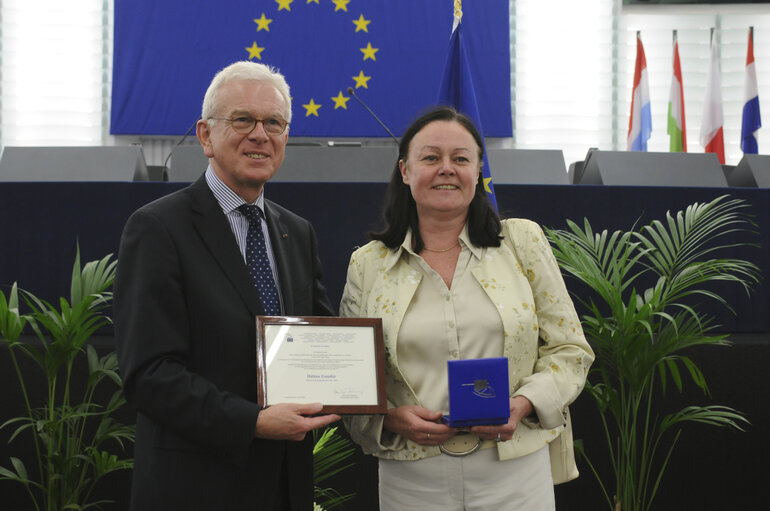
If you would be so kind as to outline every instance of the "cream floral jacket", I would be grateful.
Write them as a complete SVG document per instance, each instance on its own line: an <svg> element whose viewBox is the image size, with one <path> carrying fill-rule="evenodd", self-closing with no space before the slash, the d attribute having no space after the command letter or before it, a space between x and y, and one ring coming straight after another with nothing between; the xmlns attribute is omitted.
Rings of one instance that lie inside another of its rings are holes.
<svg viewBox="0 0 770 511"><path fill-rule="evenodd" d="M509 361L510 396L524 395L531 401L536 411L537 420L527 420L518 428L510 441L497 443L500 460L523 456L549 445L554 483L577 478L568 406L581 392L594 354L585 339L576 313L545 235L537 223L522 219L509 219L502 222L504 239L500 247L487 247L482 261L471 271L498 310L504 326L504 354ZM352 253L339 313L346 317L382 317L386 363L386 386L389 406L420 405L414 392L400 371L397 356L398 331L406 311L423 275L408 265L402 248L392 251L380 242L371 242ZM365 453L388 459L410 460L439 455L438 447L420 445L383 430L383 416L346 416L345 422L352 439L360 445Z"/></svg>

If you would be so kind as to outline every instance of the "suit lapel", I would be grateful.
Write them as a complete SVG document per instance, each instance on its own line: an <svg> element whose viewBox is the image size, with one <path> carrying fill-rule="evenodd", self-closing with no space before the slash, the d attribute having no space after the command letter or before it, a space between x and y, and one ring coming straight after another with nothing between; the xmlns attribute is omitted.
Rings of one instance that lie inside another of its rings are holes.
<svg viewBox="0 0 770 511"><path fill-rule="evenodd" d="M262 307L258 295L236 243L229 224L213 194L205 181L205 177L201 177L189 188L192 195L193 213L193 222L204 243L227 278L240 295L250 311L255 315L262 313Z"/></svg>
<svg viewBox="0 0 770 511"><path fill-rule="evenodd" d="M277 271L280 289L284 307L284 313L290 315L294 309L290 267L291 257L289 248L290 244L288 226L283 218L279 209L274 206L270 201L265 200L266 221L267 221L273 253L277 267Z"/></svg>

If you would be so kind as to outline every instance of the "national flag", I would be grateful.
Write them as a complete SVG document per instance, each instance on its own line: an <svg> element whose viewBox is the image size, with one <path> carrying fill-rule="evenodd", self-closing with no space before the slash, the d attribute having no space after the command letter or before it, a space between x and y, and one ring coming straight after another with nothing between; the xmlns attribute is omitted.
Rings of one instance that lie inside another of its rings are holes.
<svg viewBox="0 0 770 511"><path fill-rule="evenodd" d="M632 97L627 144L628 151L647 151L647 142L651 135L652 125L648 77L646 59L640 35L637 31L636 44L637 50L633 84Z"/></svg>
<svg viewBox="0 0 770 511"><path fill-rule="evenodd" d="M438 103L453 107L470 118L480 133L484 133L477 103L473 77L469 64L468 54L465 49L461 21L463 15L460 0L455 0L455 11L453 28L450 38L449 49L442 80L439 88ZM497 206L491 172L485 148L482 169L483 184L488 197L496 211Z"/></svg>
<svg viewBox="0 0 770 511"><path fill-rule="evenodd" d="M721 89L721 76L718 55L718 48L715 38L715 32L712 28L710 60L702 120L700 131L700 141L707 153L716 153L721 164L725 164L725 158L723 128L723 109Z"/></svg>
<svg viewBox="0 0 770 511"><path fill-rule="evenodd" d="M292 88L293 116L289 130L291 136L336 137L388 137L379 124L346 93L351 86L393 132L400 135L418 112L434 102L446 53L446 35L451 29L451 20L446 16L447 0L393 0L378 2L343 0L115 0L113 86L110 131L114 134L180 135L199 117L204 93L215 72L237 60L252 60L278 68ZM486 136L511 137L512 131L508 0L469 1L466 10L466 49L472 57L471 66Z"/></svg>
<svg viewBox="0 0 770 511"><path fill-rule="evenodd" d="M749 27L749 32L744 93L745 102L743 110L741 137L741 148L745 154L758 154L758 149L757 130L761 127L760 108L759 104L757 80L753 50L753 27Z"/></svg>
<svg viewBox="0 0 770 511"><path fill-rule="evenodd" d="M668 108L668 115L667 132L670 138L670 152L687 152L685 113L682 73L679 54L677 33L675 29L673 39L673 71Z"/></svg>

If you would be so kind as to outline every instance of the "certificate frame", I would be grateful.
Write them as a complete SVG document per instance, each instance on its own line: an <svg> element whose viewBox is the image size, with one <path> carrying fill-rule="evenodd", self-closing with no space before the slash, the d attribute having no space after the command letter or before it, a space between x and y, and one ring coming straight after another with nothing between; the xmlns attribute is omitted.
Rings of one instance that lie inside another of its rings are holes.
<svg viewBox="0 0 770 511"><path fill-rule="evenodd" d="M387 410L384 364L384 345L381 318L354 318L307 316L256 316L257 391L259 405L264 407L283 402L302 403L321 402L323 406L322 412L348 415L363 414L385 414Z"/></svg>

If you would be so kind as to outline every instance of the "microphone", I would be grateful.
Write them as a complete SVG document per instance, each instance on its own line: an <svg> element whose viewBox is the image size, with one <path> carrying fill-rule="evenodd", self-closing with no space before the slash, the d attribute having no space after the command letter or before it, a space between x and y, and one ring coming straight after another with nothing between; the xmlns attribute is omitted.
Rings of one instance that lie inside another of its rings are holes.
<svg viewBox="0 0 770 511"><path fill-rule="evenodd" d="M385 130L398 145L399 141L388 128L374 113L355 93L353 87L347 87L347 93L356 99L369 113Z"/></svg>
<svg viewBox="0 0 770 511"><path fill-rule="evenodd" d="M162 169L163 175L167 175L168 169L168 163L175 150L183 143L190 134L195 127L196 127L197 123L201 118L199 117L188 129L181 139L174 146L165 159Z"/></svg>

